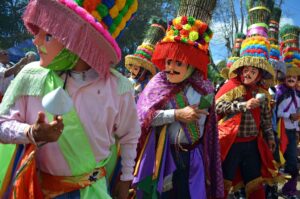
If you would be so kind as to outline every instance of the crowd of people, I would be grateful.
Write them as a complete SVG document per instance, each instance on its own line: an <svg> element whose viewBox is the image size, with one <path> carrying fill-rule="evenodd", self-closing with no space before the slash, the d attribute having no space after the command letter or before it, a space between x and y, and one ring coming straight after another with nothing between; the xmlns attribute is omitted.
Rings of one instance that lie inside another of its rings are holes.
<svg viewBox="0 0 300 199"><path fill-rule="evenodd" d="M299 174L297 155L300 131L300 81L299 30L293 26L287 26L281 31L282 45L278 47L279 17L270 17L274 4L269 5L264 1L250 1L249 6L249 26L247 35L238 34L228 66L222 73L226 81L216 90L208 77L208 66L211 60L209 46L213 33L209 25L216 2L211 0L181 1L177 17L168 23L157 17L150 18L143 42L133 54L125 56L125 66L131 73L129 80L114 68L122 58L117 40L133 18L138 8L138 0L95 1L91 0L30 0L24 13L23 20L27 30L34 35L33 41L39 53L40 61L32 61L33 54L29 53L16 64L9 64L7 51L0 51L0 93L3 97L0 106L0 198L8 199L49 198L61 199L65 198L134 199L227 199L231 191L237 198L262 199L275 199L280 195L290 199L297 199L297 178ZM278 183L283 183L283 188L278 191Z"/></svg>

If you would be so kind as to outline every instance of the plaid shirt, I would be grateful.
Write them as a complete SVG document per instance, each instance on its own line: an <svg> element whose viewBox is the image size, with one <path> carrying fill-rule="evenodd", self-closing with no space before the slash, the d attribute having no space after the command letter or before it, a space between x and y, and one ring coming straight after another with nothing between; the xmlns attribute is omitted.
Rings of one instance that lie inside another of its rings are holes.
<svg viewBox="0 0 300 199"><path fill-rule="evenodd" d="M258 132L255 121L252 115L251 111L246 109L246 102L243 98L239 98L231 102L221 101L216 104L216 110L217 114L234 114L239 112L243 112L240 125L237 136L240 137L246 137L257 136ZM261 106L260 119L260 126L263 131L263 134L266 139L274 139L273 131L272 129L271 112L268 108L266 100Z"/></svg>

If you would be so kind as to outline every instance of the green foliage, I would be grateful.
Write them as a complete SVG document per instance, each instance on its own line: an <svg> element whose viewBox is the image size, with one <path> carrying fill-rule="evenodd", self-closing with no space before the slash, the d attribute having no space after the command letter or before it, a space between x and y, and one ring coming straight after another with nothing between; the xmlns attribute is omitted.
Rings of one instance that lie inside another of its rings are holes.
<svg viewBox="0 0 300 199"><path fill-rule="evenodd" d="M16 44L29 38L30 38L30 36L24 26L21 18L25 7L27 4L28 0L1 0L0 3L0 48L6 49Z"/></svg>

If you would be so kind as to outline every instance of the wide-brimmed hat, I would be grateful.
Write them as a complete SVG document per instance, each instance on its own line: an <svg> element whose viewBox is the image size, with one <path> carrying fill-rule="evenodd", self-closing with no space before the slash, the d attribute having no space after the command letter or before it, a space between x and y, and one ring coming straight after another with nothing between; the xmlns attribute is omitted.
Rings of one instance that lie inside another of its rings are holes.
<svg viewBox="0 0 300 199"><path fill-rule="evenodd" d="M229 77L232 78L236 76L237 74L238 69L243 67L246 66L250 66L258 68L264 71L264 78L267 79L272 79L274 76L274 70L270 63L268 62L269 56L270 44L268 40L264 37L260 36L253 36L248 38L247 38L243 41L241 51L241 57L236 61L234 63L230 69L229 73Z"/></svg>
<svg viewBox="0 0 300 199"><path fill-rule="evenodd" d="M148 30L146 32L145 37L141 45L137 48L136 52L132 55L127 55L125 58L125 66L129 71L133 65L141 67L149 71L153 75L155 75L157 70L155 64L151 61L154 49L155 49L155 45L164 37L167 26L166 22L157 17L153 16L148 22L149 26Z"/></svg>
<svg viewBox="0 0 300 199"><path fill-rule="evenodd" d="M39 29L42 29L50 34L72 52L76 54L84 61L99 73L108 73L109 67L117 64L121 58L121 52L119 47L115 40L126 26L136 11L138 5L137 0L121 0L111 1L107 0L103 1L93 0L31 0L28 5L24 14L23 18L25 25L30 32L34 34L38 33Z"/></svg>

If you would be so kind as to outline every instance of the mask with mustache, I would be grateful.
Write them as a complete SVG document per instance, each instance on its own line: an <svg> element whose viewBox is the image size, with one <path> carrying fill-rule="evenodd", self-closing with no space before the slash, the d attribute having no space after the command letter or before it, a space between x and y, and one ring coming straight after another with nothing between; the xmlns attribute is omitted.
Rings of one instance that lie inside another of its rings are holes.
<svg viewBox="0 0 300 199"><path fill-rule="evenodd" d="M291 88L295 88L297 81L297 76L290 76L286 77L285 83L287 86Z"/></svg>

